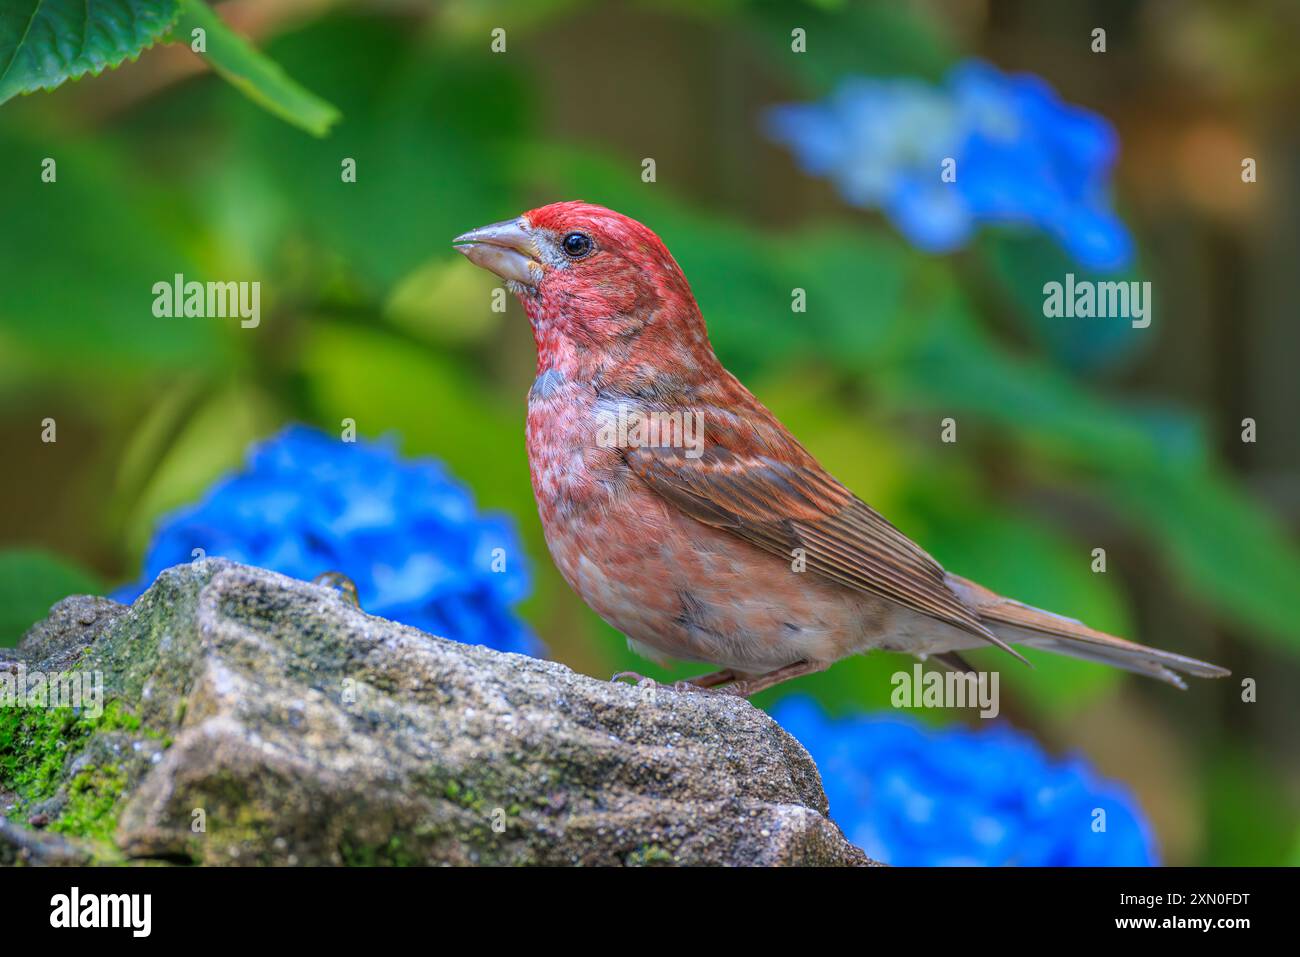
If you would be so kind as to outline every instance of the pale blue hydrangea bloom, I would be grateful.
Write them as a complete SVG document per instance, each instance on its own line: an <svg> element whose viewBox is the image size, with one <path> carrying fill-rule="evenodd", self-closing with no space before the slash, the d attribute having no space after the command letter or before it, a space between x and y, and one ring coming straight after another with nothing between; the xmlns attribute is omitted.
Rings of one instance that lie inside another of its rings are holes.
<svg viewBox="0 0 1300 957"><path fill-rule="evenodd" d="M985 63L971 60L954 68L940 88L907 79L849 78L824 102L776 106L766 113L766 129L773 139L791 148L807 173L829 178L850 205L880 210L919 249L943 253L963 246L981 224L1015 224L1049 233L1080 266L1102 270L1120 269L1133 259L1133 240L1110 206L1110 175L1119 151L1115 129L1101 116L1062 101L1044 80L1034 76L1005 74ZM955 159L955 181L941 180L942 163Z"/></svg>

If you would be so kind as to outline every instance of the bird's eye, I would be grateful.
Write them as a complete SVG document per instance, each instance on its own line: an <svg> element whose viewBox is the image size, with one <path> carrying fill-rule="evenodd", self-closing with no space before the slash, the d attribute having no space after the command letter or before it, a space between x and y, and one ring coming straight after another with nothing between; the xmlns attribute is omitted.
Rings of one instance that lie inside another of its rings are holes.
<svg viewBox="0 0 1300 957"><path fill-rule="evenodd" d="M561 244L564 252L569 258L579 259L592 252L593 244L589 236L580 232L571 232L564 237Z"/></svg>

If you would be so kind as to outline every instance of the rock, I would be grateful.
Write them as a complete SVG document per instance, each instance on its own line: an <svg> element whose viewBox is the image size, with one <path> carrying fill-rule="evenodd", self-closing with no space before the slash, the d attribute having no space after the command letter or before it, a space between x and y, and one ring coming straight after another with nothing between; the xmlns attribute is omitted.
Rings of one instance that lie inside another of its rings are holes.
<svg viewBox="0 0 1300 957"><path fill-rule="evenodd" d="M106 598L82 595L65 598L51 608L49 616L31 627L22 638L20 657L35 662L40 662L43 669L49 671L61 671L69 669L97 636L102 633L129 611L128 607ZM4 663L8 654L12 660L16 653L13 649L0 648L0 668Z"/></svg>
<svg viewBox="0 0 1300 957"><path fill-rule="evenodd" d="M816 767L801 746L762 712L741 699L592 680L556 663L456 643L362 613L333 590L211 558L169 570L129 609L102 599L66 598L0 664L0 669L101 671L108 708L52 738L72 739L67 756L21 755L27 762L55 761L54 793L32 794L15 787L0 827L0 860L58 863L151 861L238 864L862 865L872 863L831 823ZM40 831L20 826L37 815L48 824Z"/></svg>

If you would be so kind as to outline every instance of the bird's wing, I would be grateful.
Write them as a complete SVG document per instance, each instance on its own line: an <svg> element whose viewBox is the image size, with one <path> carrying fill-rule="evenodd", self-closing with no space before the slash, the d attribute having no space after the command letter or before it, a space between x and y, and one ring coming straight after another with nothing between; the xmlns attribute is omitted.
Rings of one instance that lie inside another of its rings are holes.
<svg viewBox="0 0 1300 957"><path fill-rule="evenodd" d="M790 563L802 548L808 570L837 584L877 595L982 638L1020 658L1012 648L987 629L946 583L944 569L929 555L827 473L769 414L748 423L744 432L714 430L696 458L680 447L636 447L623 451L628 467L652 490L696 520L731 533Z"/></svg>

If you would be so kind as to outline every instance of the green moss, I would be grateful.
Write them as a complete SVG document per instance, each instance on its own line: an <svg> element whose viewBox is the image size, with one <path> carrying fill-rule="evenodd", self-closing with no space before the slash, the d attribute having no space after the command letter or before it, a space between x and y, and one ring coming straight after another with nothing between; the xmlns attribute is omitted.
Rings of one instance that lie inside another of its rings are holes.
<svg viewBox="0 0 1300 957"><path fill-rule="evenodd" d="M625 862L627 866L655 866L672 865L675 860L671 852L657 845L644 845L628 855Z"/></svg>
<svg viewBox="0 0 1300 957"><path fill-rule="evenodd" d="M419 857L405 848L400 837L394 834L385 844L378 846L362 844L355 844L350 841L345 841L340 844L339 849L343 862L347 866L373 867L378 866L416 866L422 863Z"/></svg>
<svg viewBox="0 0 1300 957"><path fill-rule="evenodd" d="M90 732L85 720L70 709L56 709L7 707L0 710L0 790L13 791L26 800L40 800L52 795L57 789L67 756L79 750Z"/></svg>
<svg viewBox="0 0 1300 957"><path fill-rule="evenodd" d="M108 700L98 717L66 708L11 707L0 709L0 790L15 792L25 806L49 799L59 790L69 759L83 750L92 735L102 732L120 731L160 738L154 731L142 728L140 720L119 699ZM84 770L68 783L70 803L74 798L83 802L68 823L85 820L92 810L96 795L107 795L113 792L113 775L107 773L83 780ZM121 794L118 786L115 797Z"/></svg>
<svg viewBox="0 0 1300 957"><path fill-rule="evenodd" d="M121 767L116 765L100 765L81 770L69 783L67 789L67 801L61 814L50 826L50 830L64 834L106 841L110 840L117 824L117 805L127 785L127 775Z"/></svg>
<svg viewBox="0 0 1300 957"><path fill-rule="evenodd" d="M66 708L10 707L0 709L0 787L17 793L26 800L38 800L52 795L58 786L60 774L68 757L81 749L90 735L98 731L122 730L135 732L141 729L140 720L118 700L110 700L97 718Z"/></svg>
<svg viewBox="0 0 1300 957"><path fill-rule="evenodd" d="M447 798L467 809L482 813L486 806L484 799L472 788L465 786L454 780L447 782L444 788L444 793Z"/></svg>

